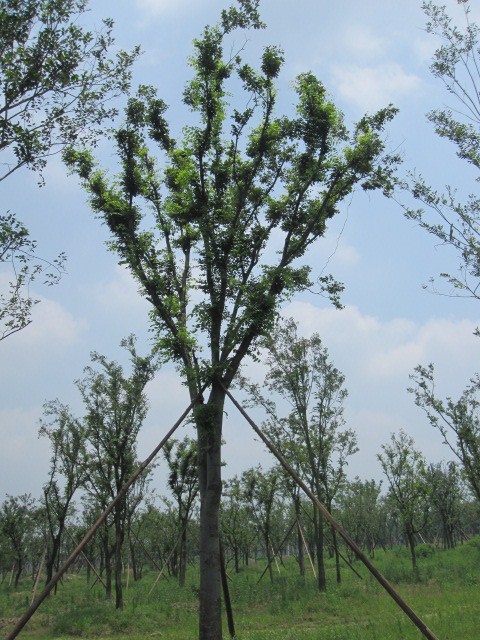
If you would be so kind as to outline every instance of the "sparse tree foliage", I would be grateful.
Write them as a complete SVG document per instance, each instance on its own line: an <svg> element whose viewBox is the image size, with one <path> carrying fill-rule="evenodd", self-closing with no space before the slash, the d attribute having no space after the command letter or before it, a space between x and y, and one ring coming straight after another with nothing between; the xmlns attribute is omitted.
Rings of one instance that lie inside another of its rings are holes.
<svg viewBox="0 0 480 640"><path fill-rule="evenodd" d="M118 111L111 99L129 90L131 64L139 54L138 47L129 53L122 51L113 54L112 20L105 20L101 31L96 33L81 27L81 19L87 10L87 0L0 0L0 141L0 183L22 166L37 171L40 177L48 158L74 142L94 142L103 132L104 123L111 120ZM62 274L65 258L64 253L49 261L39 257L36 251L36 244L23 224L10 212L0 215L0 264L10 263L10 280L0 294L0 340L26 327L31 321L31 308L40 301L31 292L30 285L41 277L47 285L56 284Z"/></svg>
<svg viewBox="0 0 480 640"><path fill-rule="evenodd" d="M221 491L221 444L225 388L229 388L245 355L254 352L259 338L271 329L280 303L311 285L310 269L300 261L307 250L325 233L327 221L337 212L340 202L356 188L389 190L393 158L385 157L381 131L396 111L391 107L361 119L350 134L321 82L311 73L300 74L294 84L297 100L296 115L277 115L275 82L283 64L283 53L276 47L266 47L257 70L242 61L240 54L231 54L227 37L237 28L261 28L257 0L239 0L236 6L223 11L218 25L206 27L194 44L194 56L189 60L194 73L182 96L192 114L180 140L172 139L165 116L167 107L152 87L142 87L127 105L125 123L114 135L120 169L115 179L96 167L91 152L69 149L64 158L83 180L95 212L108 226L112 235L111 247L131 271L152 306L152 318L161 352L179 365L191 398L196 398L204 383L208 383L207 397L194 411L198 436L200 507L200 638L214 640L221 639L221 600L218 520ZM235 92L234 108L227 103L230 91Z"/></svg>
<svg viewBox="0 0 480 640"><path fill-rule="evenodd" d="M80 20L88 5L87 0L1 0L0 5L0 48L2 63L0 70L0 90L1 94L0 121L1 181L23 166L36 170L44 168L48 157L60 151L67 144L78 141L93 141L102 132L101 123L112 119L117 110L110 100L129 89L130 67L139 52L138 48L130 53L119 51L111 57L114 43L111 20L104 20L102 31L95 33L82 27Z"/></svg>
<svg viewBox="0 0 480 640"><path fill-rule="evenodd" d="M480 94L478 88L480 80L480 27L470 20L471 9L469 0L458 0L463 7L465 20L463 27L456 25L443 6L430 1L424 2L422 6L428 20L426 30L442 42L434 55L431 67L432 74L443 83L452 102L448 108L432 110L427 117L434 125L436 134L454 143L458 157L466 161L475 171L480 169ZM452 285L449 295L469 296L480 299L480 204L476 186L462 203L455 186L449 185L443 193L433 188L420 176L413 175L408 183L403 184L423 206L419 209L405 207L406 215L415 220L425 229L446 245L453 247L460 259L459 275L446 273L440 275Z"/></svg>
<svg viewBox="0 0 480 640"><path fill-rule="evenodd" d="M61 254L51 262L43 259L37 255L36 250L37 246L35 241L30 238L27 228L17 220L13 214L9 213L0 217L0 264L9 265L14 278L8 283L8 290L0 293L0 341L30 325L32 307L39 302L38 298L33 297L30 288L34 281L43 278L43 284L50 286L58 282L64 270L65 254Z"/></svg>
<svg viewBox="0 0 480 640"><path fill-rule="evenodd" d="M472 379L469 386L464 390L459 399L455 401L448 397L444 400L438 398L435 391L434 368L431 363L428 367L417 366L411 378L416 385L408 390L415 395L415 404L424 410L432 426L439 430L444 442L462 465L467 480L474 495L480 502L480 423L478 394L480 389L480 378L478 374Z"/></svg>

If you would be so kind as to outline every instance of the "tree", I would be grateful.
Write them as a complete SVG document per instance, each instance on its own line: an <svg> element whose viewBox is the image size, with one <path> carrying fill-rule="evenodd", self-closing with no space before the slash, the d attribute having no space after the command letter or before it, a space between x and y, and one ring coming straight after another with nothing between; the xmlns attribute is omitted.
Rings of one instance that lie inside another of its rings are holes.
<svg viewBox="0 0 480 640"><path fill-rule="evenodd" d="M174 496L177 506L177 512L179 536L179 565L178 578L180 587L185 586L185 580L187 560L187 527L190 520L198 493L197 452L196 443L187 437L181 441L171 440L165 445L163 451L169 470L168 485Z"/></svg>
<svg viewBox="0 0 480 640"><path fill-rule="evenodd" d="M10 264L14 275L13 279L8 286L8 292L0 293L0 341L26 327L31 321L31 308L40 301L30 294L30 287L34 281L40 277L44 277L44 284L51 286L59 281L64 269L65 255L61 254L51 262L39 257L36 253L37 243L30 238L27 228L17 220L13 214L9 213L0 217L0 264Z"/></svg>
<svg viewBox="0 0 480 640"><path fill-rule="evenodd" d="M119 51L111 58L114 41L112 34L113 24L112 20L103 20L103 31L95 33L80 27L80 19L87 9L88 0L0 0L0 42L2 61L0 72L0 90L2 96L0 110L0 149L3 153L1 181L23 166L36 170L44 169L48 157L62 150L66 144L79 141L94 141L103 132L101 123L112 120L118 109L109 101L128 90L130 81L130 67L139 53L138 46L131 52Z"/></svg>
<svg viewBox="0 0 480 640"><path fill-rule="evenodd" d="M372 558L381 538L382 522L385 518L384 506L380 500L381 488L381 483L372 479L363 481L356 477L354 481L348 482L341 492L340 499L340 520L344 528L361 548L367 550Z"/></svg>
<svg viewBox="0 0 480 640"><path fill-rule="evenodd" d="M92 367L85 368L85 377L77 383L85 406L84 429L84 469L87 490L100 502L102 510L110 503L133 473L137 465L136 450L137 437L148 410L148 404L144 391L145 386L153 377L158 367L151 357L141 357L136 354L135 339L131 336L121 343L130 355L132 371L129 377L124 376L122 366L95 352L91 354L92 362L99 366L99 371ZM105 549L107 568L107 589L109 585L110 559L114 555L115 594L116 608L123 608L122 571L122 549L125 536L125 525L127 518L127 496L113 509L114 547Z"/></svg>
<svg viewBox="0 0 480 640"><path fill-rule="evenodd" d="M57 400L44 404L44 418L41 422L39 434L46 437L50 440L52 451L49 478L43 489L49 541L46 563L46 585L50 582L56 564L58 570L58 562L62 539L68 514L71 507L74 494L84 481L84 471L78 457L83 445L84 431L80 422L71 413L70 409Z"/></svg>
<svg viewBox="0 0 480 640"><path fill-rule="evenodd" d="M415 535L421 531L426 526L429 504L427 486L425 480L425 461L421 453L414 448L414 440L401 429L398 435L392 434L391 439L391 444L382 445L383 453L377 455L378 459L387 478L389 485L389 495L393 503L397 508L410 552L413 569L415 573L417 569L415 546L416 546Z"/></svg>
<svg viewBox="0 0 480 640"><path fill-rule="evenodd" d="M462 393L457 402L448 397L445 401L437 397L435 390L434 373L434 367L431 363L428 367L416 366L415 373L410 376L415 385L408 390L414 394L416 405L423 409L427 416L431 425L440 431L444 442L459 461L464 469L467 480L474 495L480 502L480 423L478 394L480 387L480 378L478 374L471 380L470 384Z"/></svg>
<svg viewBox="0 0 480 640"><path fill-rule="evenodd" d="M104 20L102 32L94 33L80 26L79 20L87 9L87 0L0 0L0 47L2 63L0 67L0 154L0 183L22 167L37 171L42 182L42 171L49 157L76 141L95 141L103 132L103 124L115 117L117 110L111 100L129 89L131 64L139 54L139 47L129 53L120 51L110 58L114 43L112 34L113 24L111 20ZM29 287L41 274L47 285L55 284L62 274L65 257L63 253L50 262L36 255L36 242L30 238L28 231L12 212L0 215L0 263L11 263L13 275L7 292L0 294L0 340L26 327L31 322L30 309L40 301L32 296Z"/></svg>
<svg viewBox="0 0 480 640"><path fill-rule="evenodd" d="M27 555L27 542L33 530L34 518L34 513L33 513L35 502L29 494L25 494L15 497L9 495L0 508L0 527L2 532L9 542L12 550L16 568L14 584L15 588L17 588L21 574L24 568L25 562Z"/></svg>
<svg viewBox="0 0 480 640"><path fill-rule="evenodd" d="M443 463L429 464L426 470L426 481L430 489L429 495L437 516L440 521L444 547L453 549L456 545L456 533L459 527L462 507L462 500L464 496L464 489L460 476L459 470L455 462L451 461L447 463Z"/></svg>
<svg viewBox="0 0 480 640"><path fill-rule="evenodd" d="M426 116L434 125L437 134L453 143L456 147L457 156L465 161L475 170L480 169L480 95L478 91L478 83L480 79L480 27L470 20L470 0L456 0L463 6L465 20L463 28L456 25L446 12L446 8L431 1L423 2L422 7L428 19L426 31L441 40L442 44L435 52L430 69L433 75L441 81L454 101L454 107L433 110ZM419 209L404 207L407 217L416 220L420 225L444 244L453 247L460 259L459 275L444 273L440 275L451 284L453 295L464 295L480 299L480 200L474 191L463 203L459 201L455 187L447 186L445 193L438 192L422 178L414 175L404 185L423 206Z"/></svg>
<svg viewBox="0 0 480 640"><path fill-rule="evenodd" d="M251 525L251 515L250 508L245 498L245 494L243 490L241 480L236 476L224 483L223 498L221 508L221 528L223 540L228 548L232 551L234 563L235 573L240 573L240 557L243 557L243 563L248 566L249 553L256 534Z"/></svg>
<svg viewBox="0 0 480 640"><path fill-rule="evenodd" d="M260 388L243 381L243 385L249 392L253 402L262 405L267 411L269 418L263 428L287 459L308 479L311 489L331 511L334 500L345 483L348 458L358 450L356 436L352 429L344 429L343 404L348 394L344 386L345 377L329 360L328 351L324 348L319 335L314 333L310 338L299 338L295 321L291 319L279 323L263 342L267 352L266 362L268 369L263 386L269 397L264 396ZM315 509L314 518L318 572L318 588L325 591L326 582L323 558L324 537L323 520ZM274 401L275 394L286 401L291 409L287 417L280 417ZM337 581L340 581L339 560L336 532L332 530L333 545L336 557Z"/></svg>
<svg viewBox="0 0 480 640"><path fill-rule="evenodd" d="M245 500L249 504L251 512L251 516L262 539L266 557L270 581L273 582L272 566L274 549L274 542L272 536L273 525L275 512L278 505L276 498L280 488L280 483L281 473L279 468L275 467L265 472L260 465L258 467L249 469L242 474L241 482Z"/></svg>
<svg viewBox="0 0 480 640"><path fill-rule="evenodd" d="M172 139L165 117L166 106L152 87L142 87L126 108L126 122L114 135L120 166L119 176L113 180L96 167L91 151L70 149L64 159L82 179L95 212L107 224L112 235L111 245L122 263L127 264L152 306L152 322L158 334L158 347L167 359L177 362L193 401L206 384L209 392L194 410L198 439L200 506L200 639L221 639L221 589L218 521L221 492L221 453L223 410L226 393L246 355L254 352L259 338L270 330L280 304L290 296L311 286L310 269L300 263L303 255L325 232L327 221L336 213L340 202L359 184L365 189L389 188L393 158L385 157L381 131L396 111L391 107L361 119L350 135L321 82L311 73L300 74L295 83L298 103L296 116L275 116L275 82L284 60L280 49L268 46L263 53L259 72L242 62L240 53L224 56L225 39L236 28L261 28L257 0L238 0L238 5L223 11L218 25L205 27L201 38L194 41L195 55L189 60L195 74L183 93L183 102L193 111L181 140ZM229 114L228 91L238 91L240 82L242 90ZM161 172L153 149L163 154L164 166ZM335 294L334 283L327 279L322 284Z"/></svg>

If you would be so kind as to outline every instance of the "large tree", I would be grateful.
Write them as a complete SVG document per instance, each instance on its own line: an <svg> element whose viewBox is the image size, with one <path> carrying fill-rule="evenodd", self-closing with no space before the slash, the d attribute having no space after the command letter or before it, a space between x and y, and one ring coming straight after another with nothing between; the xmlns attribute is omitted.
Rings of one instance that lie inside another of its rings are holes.
<svg viewBox="0 0 480 640"><path fill-rule="evenodd" d="M118 113L113 99L129 89L131 65L139 53L138 47L129 53L122 51L114 53L113 22L105 19L101 30L94 32L82 26L80 22L87 10L88 0L0 0L0 50L2 63L0 69L0 183L23 166L38 172L40 182L48 158L75 141L95 141L103 132L105 122L109 122ZM64 254L50 261L39 258L35 243L24 226L11 211L0 214L0 263L10 263L13 275L5 292L0 294L0 340L26 327L31 322L31 309L39 300L32 295L29 286L41 275L47 284L54 284L62 273Z"/></svg>
<svg viewBox="0 0 480 640"><path fill-rule="evenodd" d="M194 411L198 437L198 461L200 496L200 638L212 640L221 638L221 598L218 518L221 492L221 453L223 410L226 393L246 355L255 351L258 339L271 329L279 305L295 293L311 286L310 268L300 262L303 255L325 232L327 221L336 213L340 202L359 184L365 189L388 188L393 159L385 157L381 131L396 111L391 107L361 119L350 135L322 83L311 73L299 74L294 85L298 101L295 115L281 117L275 113L276 95L275 82L283 62L283 54L276 46L264 49L259 71L242 62L240 54L232 53L228 37L235 28L259 28L258 0L238 0L238 5L223 11L218 25L205 27L201 37L194 42L193 77L184 89L183 100L192 113L180 139L172 138L165 117L166 106L153 88L143 86L127 106L125 124L114 135L121 170L115 180L96 167L91 152L70 150L64 157L85 183L94 212L107 224L112 234L111 247L129 268L152 306L151 318L158 335L158 345L166 358L176 361L193 400L206 384L209 391ZM235 91L235 107L229 108L228 95Z"/></svg>

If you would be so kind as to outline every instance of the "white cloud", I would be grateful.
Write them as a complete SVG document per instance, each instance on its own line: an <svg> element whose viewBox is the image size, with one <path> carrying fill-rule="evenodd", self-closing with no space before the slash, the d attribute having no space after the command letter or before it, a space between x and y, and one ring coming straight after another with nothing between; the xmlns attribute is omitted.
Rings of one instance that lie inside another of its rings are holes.
<svg viewBox="0 0 480 640"><path fill-rule="evenodd" d="M371 111L386 106L390 103L395 103L402 97L419 90L422 81L417 75L407 72L398 63L385 63L377 66L343 65L335 65L332 70L337 89L342 98L363 110Z"/></svg>
<svg viewBox="0 0 480 640"><path fill-rule="evenodd" d="M198 7L199 4L208 4L203 0L136 0L136 2L138 9L148 16L162 16L166 14L176 13L181 10L191 10Z"/></svg>
<svg viewBox="0 0 480 640"><path fill-rule="evenodd" d="M114 278L106 282L98 284L94 289L93 294L98 304L106 310L110 312L122 312L141 311L145 314L150 308L149 304L139 292L139 286L132 276L129 270L124 266L116 265Z"/></svg>
<svg viewBox="0 0 480 640"><path fill-rule="evenodd" d="M370 28L359 25L351 25L346 28L343 33L341 38L343 46L345 52L364 59L377 59L385 53L387 43L385 38L374 33Z"/></svg>
<svg viewBox="0 0 480 640"><path fill-rule="evenodd" d="M446 392L454 394L460 391L477 368L480 343L473 333L478 323L467 320L451 320L434 317L421 325L405 318L397 318L385 321L363 313L356 306L347 306L342 312L331 308L319 308L307 303L294 302L285 308L283 315L291 315L299 322L302 333L308 335L318 331L335 362L360 389L369 384L376 385L381 380L383 384L388 380L397 381L404 390L408 383L408 378L417 364L437 363L439 377L450 382L450 389Z"/></svg>
<svg viewBox="0 0 480 640"><path fill-rule="evenodd" d="M0 449L0 485L3 495L0 493L0 502L4 497L5 492L15 496L24 493L31 493L35 497L39 496L42 482L47 479L48 465L50 454L48 441L44 438L38 439L38 418L40 414L40 409L36 407L29 409L0 410L0 429L3 445Z"/></svg>
<svg viewBox="0 0 480 640"><path fill-rule="evenodd" d="M41 301L32 308L31 317L31 323L21 331L7 338L4 343L6 352L28 351L32 349L52 350L57 351L69 346L77 341L85 328L85 320L74 318L71 313L56 301L37 295L33 291L31 295ZM6 281L8 276L4 274Z"/></svg>

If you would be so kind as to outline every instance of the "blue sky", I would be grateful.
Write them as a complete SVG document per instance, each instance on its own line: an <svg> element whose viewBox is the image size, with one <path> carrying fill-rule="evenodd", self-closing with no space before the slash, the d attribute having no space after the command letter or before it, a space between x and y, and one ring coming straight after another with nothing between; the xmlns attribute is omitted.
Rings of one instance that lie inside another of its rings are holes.
<svg viewBox="0 0 480 640"><path fill-rule="evenodd" d="M480 347L472 332L480 322L477 302L434 295L421 287L433 275L456 268L456 256L403 217L399 206L377 194L356 193L344 206L323 240L308 254L307 261L318 271L328 264L328 270L346 285L343 311L336 311L324 300L304 293L283 310L297 319L304 334L319 332L336 365L345 373L349 396L346 413L348 426L358 431L360 451L351 461L350 472L366 478L381 476L375 456L392 431L405 428L432 462L442 460L448 453L406 391L409 375L417 363L436 362L440 392L456 396L476 370ZM0 371L0 424L3 446L0 452L0 495L29 492L38 497L48 470L48 445L36 437L43 402L57 397L80 413L81 405L73 381L81 376L92 349L121 361L120 340L132 331L139 336L139 352L149 349L148 306L138 295L135 285L105 246L107 232L89 211L84 193L55 158L45 172L46 186L38 190L36 175L22 170L2 184L3 209L14 211L38 241L39 254L51 257L64 250L68 256L67 273L57 287L35 291L42 297L30 327L0 343L3 365ZM262 0L261 12L268 29L260 32L234 34L235 45L245 45L245 57L253 63L266 43L283 46L286 62L280 80L280 108L291 113L294 97L290 86L297 73L311 69L324 83L350 124L366 113L393 102L401 111L388 129L388 147L404 155L403 173L416 168L437 188L451 182L465 192L475 188L474 177L449 144L437 138L425 116L430 109L449 103L449 97L427 69L437 42L424 31L425 20L419 0L327 1ZM118 45L124 49L140 44L144 53L134 69L134 83L154 83L169 106L168 118L177 132L190 116L181 103L182 86L191 73L185 61L192 51L191 43L205 24L214 22L226 3L218 0L91 0L87 23L98 24L101 17L114 17ZM187 404L187 396L173 368L165 366L148 388L151 409L140 438L139 455L144 458ZM225 428L227 476L259 462L269 465L269 458L230 406ZM112 154L108 141L98 148L103 162L109 164ZM262 378L262 365L249 365L249 372L256 381ZM461 17L456 1L446 2L451 14ZM8 274L0 274L0 283L5 282Z"/></svg>

